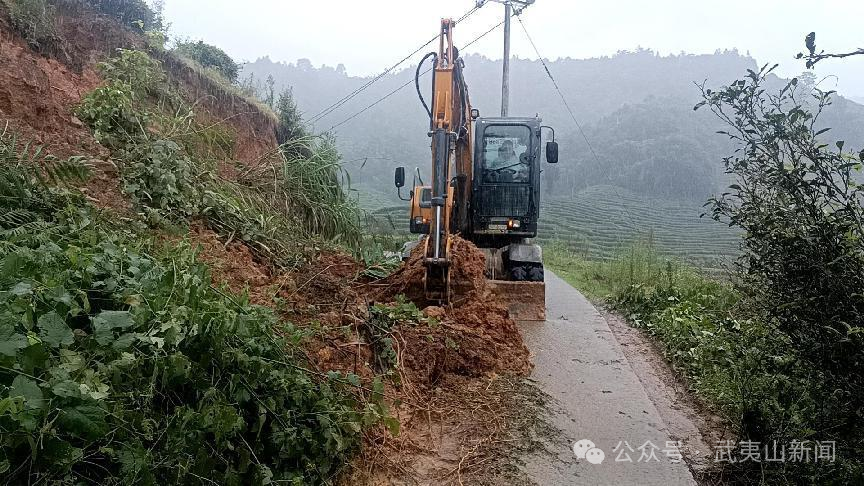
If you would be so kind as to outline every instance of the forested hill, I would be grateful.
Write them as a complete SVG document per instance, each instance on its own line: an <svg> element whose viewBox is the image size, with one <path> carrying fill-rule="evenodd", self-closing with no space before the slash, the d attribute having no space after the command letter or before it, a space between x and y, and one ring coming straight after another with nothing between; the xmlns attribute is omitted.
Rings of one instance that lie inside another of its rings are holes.
<svg viewBox="0 0 864 486"><path fill-rule="evenodd" d="M614 184L639 193L697 200L703 199L723 184L720 159L729 153L729 144L715 132L723 127L707 110L693 111L693 107L701 98L696 82L715 88L745 76L748 69L759 70L755 60L736 51L719 51L714 54L661 56L643 49L607 57L581 60L559 59L548 64L584 130L585 138L576 128L539 61L516 59L511 64L511 115L538 115L557 129L562 155L561 164L546 171L548 188L559 195L597 184ZM390 191L393 166L428 166L427 122L413 85L414 67L387 76L327 116L318 119L314 116L371 79L348 76L343 66L315 68L307 59L291 63L275 63L266 57L244 66L242 78L266 95L268 75L273 77L275 93L290 87L304 116L318 132L328 130L404 84L410 83L379 104L334 129L354 183ZM465 71L473 106L488 116L499 112L501 63L475 54L465 57ZM864 107L839 97L824 118L832 139L844 139L851 144L859 139L864 125ZM422 78L421 87L428 93L429 77ZM812 86L812 77L808 75L802 86Z"/></svg>

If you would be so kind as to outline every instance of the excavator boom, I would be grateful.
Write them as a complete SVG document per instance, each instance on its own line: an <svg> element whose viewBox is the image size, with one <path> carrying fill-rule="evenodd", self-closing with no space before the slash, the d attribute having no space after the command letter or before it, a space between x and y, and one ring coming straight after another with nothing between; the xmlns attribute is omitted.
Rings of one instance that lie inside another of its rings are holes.
<svg viewBox="0 0 864 486"><path fill-rule="evenodd" d="M432 178L429 186L415 186L411 193L410 231L424 236L421 240L426 270L424 282L427 300L440 303L450 303L452 289L460 286L451 284L452 240L456 233L480 247L486 255L489 288L508 304L514 319L543 320L545 316L545 287L543 283L542 253L540 247L531 243L530 238L536 236L539 213L541 141L542 124L538 117L479 118L479 112L471 107L463 72L464 64L453 42L454 20L442 19L437 52L426 54L434 63L431 103L427 106L419 87L419 65L416 80L419 94L429 116L429 134L431 138ZM547 142L546 157L548 162L557 162L557 144L553 141ZM396 186L404 186L404 167L396 170Z"/></svg>

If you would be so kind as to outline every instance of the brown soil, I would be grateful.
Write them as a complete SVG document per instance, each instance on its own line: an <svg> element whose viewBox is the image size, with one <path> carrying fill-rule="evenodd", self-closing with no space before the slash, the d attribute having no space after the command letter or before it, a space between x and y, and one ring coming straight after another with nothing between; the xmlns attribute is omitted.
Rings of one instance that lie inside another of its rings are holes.
<svg viewBox="0 0 864 486"><path fill-rule="evenodd" d="M485 277L485 256L476 246L455 235L451 247L451 285L454 290L453 302L447 309L428 305L423 312L441 321L440 329L399 329L407 337L406 344L417 342L418 346L409 348L407 354L408 368L419 372L420 383L433 384L442 373L454 373L464 376L477 376L490 373L527 374L531 368L528 350L524 345L515 321L509 317L507 309L488 292ZM373 295L377 301L390 302L400 293L421 306L426 305L423 288L425 269L423 265L423 245L418 245L403 266L386 279L378 283Z"/></svg>
<svg viewBox="0 0 864 486"><path fill-rule="evenodd" d="M497 485L506 484L513 485L532 484L519 468L520 456L532 453L543 446L538 439L556 434L543 418L549 398L522 380L504 376L497 376L481 379L451 375L443 379L439 387L428 394L423 406L404 405L394 411L401 424L400 434L394 437L381 430L368 434L366 447L339 480L339 484L379 486L388 485L458 485L468 484Z"/></svg>
<svg viewBox="0 0 864 486"><path fill-rule="evenodd" d="M73 113L84 95L97 87L102 81L96 69L97 63L109 57L118 48L144 48L144 42L141 36L122 26L113 19L69 2L61 2L56 13L55 38L35 51L12 29L4 5L0 2L0 122L0 133L8 126L8 132L17 134L20 139L44 147L45 152L60 157L83 155L91 158L88 162L93 168L93 175L81 191L99 207L128 212L131 206L122 194L116 168L109 160L109 152L94 140L89 129ZM276 123L272 115L264 113L256 106L230 92L168 54L150 52L160 59L171 80L196 108L199 121L203 126L224 125L234 142L233 151L229 156L246 166L258 164L276 149ZM230 179L237 179L237 170L229 160L219 160L219 174Z"/></svg>
<svg viewBox="0 0 864 486"><path fill-rule="evenodd" d="M333 370L355 373L366 382L376 375L376 349L370 342L370 305L391 303L402 293L425 308L424 313L436 319L428 323L396 323L389 334L398 361L385 391L410 431L396 440L383 430L369 435L368 442L373 452L386 442L420 440L420 425L425 423L440 432L430 434L450 444L435 451L446 464L457 450L463 459L484 449L474 442L489 431L503 430L501 424L480 428L477 417L501 417L503 398L489 398L489 384L500 375L525 375L530 369L529 356L515 323L485 288L483 253L469 243L456 238L452 246L454 257L452 276L461 298L448 308L427 307L422 299L423 266L420 257L415 257L391 278L375 282L362 275L363 267L348 255L326 250L306 266L294 272L279 272L257 258L242 242L221 237L200 223L193 224L188 237L202 248L198 258L211 267L213 282L237 293L247 292L252 303L273 307L287 320L311 331L305 347L311 366L322 372ZM85 10L62 9L58 12L57 43L37 53L12 31L0 7L0 119L0 131L8 123L10 130L57 156L87 155L95 174L81 191L99 206L124 213L131 207L120 191L120 178L106 150L93 140L89 130L72 113L84 95L102 83L94 64L110 55L116 47L140 47L143 41L114 21ZM275 119L172 57L158 55L170 77L198 109L201 123L224 123L235 141L233 157L241 163L241 170L261 162L276 148ZM460 459L444 477L461 481L473 463ZM222 160L219 173L230 178L237 177L237 168ZM386 465L370 462L368 468L385 476L391 472ZM405 456L401 464L424 462ZM437 477L439 469L431 466L428 478Z"/></svg>
<svg viewBox="0 0 864 486"><path fill-rule="evenodd" d="M398 379L386 382L386 395L403 427L398 437L381 428L367 434L365 452L354 465L347 483L389 484L399 477L402 484L435 484L498 476L486 468L495 454L489 452L509 434L516 433L509 417L526 414L525 410L510 410L512 393L492 383L521 381L503 377L527 375L531 368L528 352L514 321L509 318L506 309L485 293L483 254L468 242L453 243L460 253L456 263L466 262L457 275L475 288L467 298L448 308L428 306L422 312L438 322L397 324L389 334L398 362L392 370ZM233 292L248 292L253 303L276 307L286 319L313 332L304 345L311 364L319 373L333 370L357 374L365 384L377 375L375 347L369 334L370 304L395 302L397 294L419 287L409 279L418 274L416 257L384 281L372 281L362 276L363 267L348 255L325 251L305 267L290 274L278 274L258 261L240 241L226 242L210 230L198 225L192 227L191 236L202 248L199 258L211 266L214 283L227 285Z"/></svg>

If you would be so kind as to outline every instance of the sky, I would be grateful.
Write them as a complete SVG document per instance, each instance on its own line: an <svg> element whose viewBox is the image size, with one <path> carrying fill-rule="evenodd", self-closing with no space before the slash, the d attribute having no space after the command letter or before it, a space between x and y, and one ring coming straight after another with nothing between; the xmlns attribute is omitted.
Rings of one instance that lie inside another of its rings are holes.
<svg viewBox="0 0 864 486"><path fill-rule="evenodd" d="M621 0L613 1L537 0L520 16L543 56L549 59L598 57L639 47L652 49L661 54L702 53L735 48L754 57L760 63L779 63L778 74L789 78L805 70L802 61L794 59L795 53L804 50L804 35L814 30L817 34L817 47L828 52L846 52L864 46L861 22L864 17L864 0L727 0L723 2L698 0ZM206 0L165 0L165 12L173 36L217 44L238 61L252 61L267 54L274 61L294 62L302 57L310 60L314 66L344 64L350 76L378 74L437 34L441 17L460 17L474 6L474 0ZM823 60L814 70L823 88L835 89L844 95L864 98L864 55L840 60ZM456 46L463 45L502 20L504 7L491 1L454 29ZM495 59L501 59L503 32L501 27L465 50ZM522 58L537 59L518 22L513 21L512 54ZM416 63L422 55L410 60Z"/></svg>

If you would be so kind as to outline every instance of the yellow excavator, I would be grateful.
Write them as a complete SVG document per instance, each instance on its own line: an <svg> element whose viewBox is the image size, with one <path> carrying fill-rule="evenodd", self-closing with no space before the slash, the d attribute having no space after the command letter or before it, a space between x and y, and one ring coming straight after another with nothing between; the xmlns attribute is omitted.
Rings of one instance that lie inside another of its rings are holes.
<svg viewBox="0 0 864 486"><path fill-rule="evenodd" d="M450 303L452 288L450 278L452 237L457 234L479 247L485 254L488 286L508 307L513 318L519 320L545 320L545 289L542 250L529 239L536 237L540 204L541 144L542 129L548 129L553 138L544 146L547 163L558 163L558 146L554 139L554 129L542 125L540 117L480 117L478 110L472 108L463 74L464 63L453 43L454 20L442 18L438 51L427 54L418 66L415 79L418 95L429 116L432 160L431 185L415 184L408 198L402 198L401 188L405 186L405 167L395 168L395 183L401 199L410 201L410 231L424 236L405 249L402 256L407 256L416 245L422 245L426 270L424 282L427 300L444 304ZM420 70L429 57L434 64L431 103L426 104L419 84Z"/></svg>

